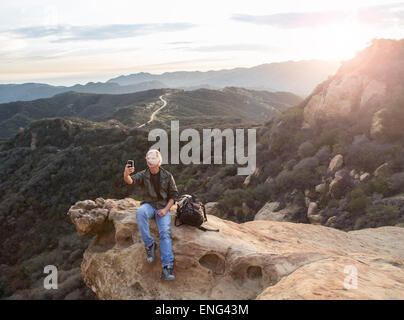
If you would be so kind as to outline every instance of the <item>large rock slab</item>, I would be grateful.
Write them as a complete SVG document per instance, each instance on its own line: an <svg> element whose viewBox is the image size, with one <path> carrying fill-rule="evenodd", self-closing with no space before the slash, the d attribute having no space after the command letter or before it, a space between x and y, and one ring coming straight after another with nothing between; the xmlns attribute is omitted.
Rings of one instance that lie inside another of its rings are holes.
<svg viewBox="0 0 404 320"><path fill-rule="evenodd" d="M404 299L404 228L390 227L362 230L348 233L323 226L269 221L254 221L238 224L209 215L208 226L219 228L221 232L205 232L189 226L172 227L173 248L175 255L175 282L160 280L161 266L159 258L152 266L146 262L145 253L136 222L136 211L140 203L130 198L101 200L95 201L98 209L105 209L109 212L101 228L98 219L87 218L97 212L92 203L87 210L83 205L80 212L75 205L68 213L74 223L79 224L81 213L89 223L85 230L98 232L84 254L81 268L84 281L101 299L323 299ZM356 267L358 276L358 289L346 289L343 282L348 275L344 271L348 267ZM151 233L158 242L158 233L155 221L150 220ZM98 226L94 230L91 226L92 221Z"/></svg>
<svg viewBox="0 0 404 320"><path fill-rule="evenodd" d="M355 111L359 111L363 110L370 111L377 111L383 104L383 102L386 98L386 83L372 79L354 70L353 72L336 76L316 94L312 95L304 109L304 118L303 127L309 127L313 126L317 123L329 119L334 119L342 117L349 117Z"/></svg>

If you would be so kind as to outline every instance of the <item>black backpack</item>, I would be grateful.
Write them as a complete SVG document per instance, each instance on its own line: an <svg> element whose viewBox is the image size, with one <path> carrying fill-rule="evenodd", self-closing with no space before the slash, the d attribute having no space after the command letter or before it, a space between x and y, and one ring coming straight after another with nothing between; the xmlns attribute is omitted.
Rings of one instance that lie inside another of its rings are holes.
<svg viewBox="0 0 404 320"><path fill-rule="evenodd" d="M183 224L194 226L203 231L214 231L218 232L218 229L211 230L201 226L207 219L205 207L203 203L199 201L195 195L184 194L180 197L177 203L177 210L175 220L175 226L177 227ZM177 225L177 220L181 223Z"/></svg>

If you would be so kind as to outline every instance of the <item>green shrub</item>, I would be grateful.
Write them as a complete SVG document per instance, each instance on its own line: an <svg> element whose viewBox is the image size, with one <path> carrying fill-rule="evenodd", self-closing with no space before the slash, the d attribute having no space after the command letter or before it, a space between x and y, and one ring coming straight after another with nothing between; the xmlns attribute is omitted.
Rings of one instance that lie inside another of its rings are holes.
<svg viewBox="0 0 404 320"><path fill-rule="evenodd" d="M328 209L333 208L337 208L339 205L339 201L335 199L332 199L327 203L326 208Z"/></svg>
<svg viewBox="0 0 404 320"><path fill-rule="evenodd" d="M298 151L298 155L302 158L304 158L311 157L316 151L315 147L313 145L310 141L305 141L299 146Z"/></svg>
<svg viewBox="0 0 404 320"><path fill-rule="evenodd" d="M386 109L382 114L382 131L381 136L384 141L393 141L398 139L402 139L404 132L403 126L404 120L404 94L401 88L391 95Z"/></svg>
<svg viewBox="0 0 404 320"><path fill-rule="evenodd" d="M331 150L330 146L326 145L320 148L315 155L315 156L319 161L321 163L328 162L329 159L331 154Z"/></svg>
<svg viewBox="0 0 404 320"><path fill-rule="evenodd" d="M284 170L282 170L275 179L277 187L282 190L286 190L293 186L294 177L294 173L292 171Z"/></svg>
<svg viewBox="0 0 404 320"><path fill-rule="evenodd" d="M357 227L364 227L363 224L367 227L373 227L373 228L382 226L391 225L395 225L399 217L399 210L397 206L393 205L388 205L378 204L367 209L367 213L363 220L361 218L362 226L359 222Z"/></svg>
<svg viewBox="0 0 404 320"><path fill-rule="evenodd" d="M319 164L319 162L317 158L315 157L307 157L309 158L305 158L298 162L293 168L293 169L296 173L299 172L312 172Z"/></svg>
<svg viewBox="0 0 404 320"><path fill-rule="evenodd" d="M389 179L389 185L391 189L393 192L397 192L404 191L404 172L400 172L392 175Z"/></svg>
<svg viewBox="0 0 404 320"><path fill-rule="evenodd" d="M352 145L348 145L344 159L345 164L351 167L356 168L360 168L368 172L374 171L377 167L393 158L396 152L396 148L394 146L387 144L383 144L373 141Z"/></svg>
<svg viewBox="0 0 404 320"><path fill-rule="evenodd" d="M378 193L384 195L382 196L387 196L391 193L391 189L388 176L384 175L380 175L376 177L374 177L370 180L362 185L361 187L368 196L373 195L371 194Z"/></svg>
<svg viewBox="0 0 404 320"><path fill-rule="evenodd" d="M340 128L329 128L331 129L323 130L322 131L316 140L316 144L318 148L322 147L323 146L328 146L330 147L334 145L338 140L338 135L340 131Z"/></svg>
<svg viewBox="0 0 404 320"><path fill-rule="evenodd" d="M224 208L230 209L237 206L241 206L242 202L244 198L244 192L246 192L242 189L233 189L231 190L226 190L223 194L222 198L219 200L219 204Z"/></svg>
<svg viewBox="0 0 404 320"><path fill-rule="evenodd" d="M360 188L356 188L350 192L348 196L348 201L346 205L345 206L345 210L346 210L351 213L355 214L360 213L364 213L365 210L368 204L368 199L364 191Z"/></svg>

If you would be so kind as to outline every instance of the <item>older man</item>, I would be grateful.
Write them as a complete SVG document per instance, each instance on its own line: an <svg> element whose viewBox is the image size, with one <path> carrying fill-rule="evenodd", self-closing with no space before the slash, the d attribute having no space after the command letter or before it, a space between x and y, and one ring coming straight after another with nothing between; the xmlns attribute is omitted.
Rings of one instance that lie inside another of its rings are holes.
<svg viewBox="0 0 404 320"><path fill-rule="evenodd" d="M155 260L155 250L157 245L150 233L149 226L149 219L154 217L158 226L160 242L161 261L163 269L162 276L167 280L174 280L173 267L174 255L172 250L171 227L170 209L178 196L178 192L175 181L171 173L160 166L162 161L161 153L156 149L152 149L147 152L146 156L147 168L134 174L135 168L127 164L124 173L124 179L127 184L134 184L140 186L143 192L143 200L136 213L138 225L145 247L148 263L153 263Z"/></svg>

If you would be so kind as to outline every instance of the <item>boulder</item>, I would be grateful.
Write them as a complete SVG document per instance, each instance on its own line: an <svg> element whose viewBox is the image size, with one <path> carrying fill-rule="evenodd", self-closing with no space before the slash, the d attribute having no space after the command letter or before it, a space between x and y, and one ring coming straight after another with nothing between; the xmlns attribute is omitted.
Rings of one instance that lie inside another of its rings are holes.
<svg viewBox="0 0 404 320"><path fill-rule="evenodd" d="M318 206L316 202L310 202L307 213L308 216L316 214L318 211Z"/></svg>
<svg viewBox="0 0 404 320"><path fill-rule="evenodd" d="M327 184L325 183L321 183L323 184L320 184L315 187L315 191L318 193L322 193L326 192L327 188Z"/></svg>
<svg viewBox="0 0 404 320"><path fill-rule="evenodd" d="M242 212L245 219L248 215L250 211L250 209L247 204L248 203L244 202L242 204Z"/></svg>
<svg viewBox="0 0 404 320"><path fill-rule="evenodd" d="M283 214L276 211L278 211L280 207L280 203L278 202L267 202L257 213L254 218L254 220L266 220L277 221L281 221L285 218Z"/></svg>
<svg viewBox="0 0 404 320"><path fill-rule="evenodd" d="M340 170L335 173L335 177L334 178L331 182L329 186L329 193L332 197L337 199L342 197L345 193L347 193L352 186L353 186L353 182L352 179L347 171L348 170Z"/></svg>
<svg viewBox="0 0 404 320"><path fill-rule="evenodd" d="M243 183L243 187L245 188L249 186L247 185L249 185L251 181L251 177L253 176L249 175L245 178L245 179Z"/></svg>
<svg viewBox="0 0 404 320"><path fill-rule="evenodd" d="M269 202L255 214L254 220L280 221L306 222L308 222L307 217L307 211L306 207L304 207L298 204L292 203L288 203L285 208L279 210L278 202L272 202L274 203ZM277 209L272 209L275 207Z"/></svg>
<svg viewBox="0 0 404 320"><path fill-rule="evenodd" d="M101 299L256 299L404 299L404 228L394 227L385 227L348 232L316 225L269 221L252 221L240 224L224 220L212 215L208 215L208 223L214 228L219 228L221 232L204 232L191 226L172 227L173 250L175 255L174 270L176 278L172 283L160 279L161 270L160 252L157 248L157 259L151 266L146 262L144 246L139 235L135 212L141 203L130 198L120 199L108 199L102 204L98 201L96 209L107 209L107 217L104 221L105 226L94 238L84 253L81 270L84 281ZM90 216L88 230L95 230L90 224L98 225L97 210L83 208L83 212L74 210L77 219L72 219L73 223L81 221L80 216ZM347 267L357 270L357 289L346 288ZM158 231L154 220L150 220L151 233L158 242Z"/></svg>
<svg viewBox="0 0 404 320"><path fill-rule="evenodd" d="M313 224L320 224L321 220L321 214L318 213L318 206L316 202L310 202L309 207L308 205L307 216L308 220Z"/></svg>
<svg viewBox="0 0 404 320"><path fill-rule="evenodd" d="M389 174L391 173L391 169L388 163L384 163L378 167L374 172L374 176L378 176L382 174Z"/></svg>
<svg viewBox="0 0 404 320"><path fill-rule="evenodd" d="M334 172L339 169L342 168L343 164L343 156L341 154L337 154L339 155L334 156L330 162L329 164L328 171L329 172Z"/></svg>
<svg viewBox="0 0 404 320"><path fill-rule="evenodd" d="M316 196L316 194L311 190L310 189L306 189L304 193L305 196L311 199L311 198L315 198Z"/></svg>
<svg viewBox="0 0 404 320"><path fill-rule="evenodd" d="M378 111L373 115L370 130L370 135L372 139L379 139L383 138L383 133L384 129L383 124L383 119L388 109L384 108Z"/></svg>
<svg viewBox="0 0 404 320"><path fill-rule="evenodd" d="M247 186L251 183L251 179L254 177L255 178L259 177L259 176L261 172L262 171L258 168L256 168L252 174L248 175L245 179L243 183L243 187L249 187Z"/></svg>
<svg viewBox="0 0 404 320"><path fill-rule="evenodd" d="M370 179L371 175L368 173L363 173L359 178L360 182L366 182Z"/></svg>
<svg viewBox="0 0 404 320"><path fill-rule="evenodd" d="M325 225L329 227L331 227L335 222L337 218L336 216L330 216L332 217L328 218Z"/></svg>
<svg viewBox="0 0 404 320"><path fill-rule="evenodd" d="M91 200L78 201L76 204L71 207L68 213L71 220L76 227L76 229L79 235L90 234L96 234L97 232L101 232L104 227L104 223L107 218L108 214L108 209L103 207L104 203L98 199L95 202ZM98 206L98 202L102 207Z"/></svg>
<svg viewBox="0 0 404 320"><path fill-rule="evenodd" d="M219 203L217 202L209 202L205 204L205 209L207 214L209 214L214 215L219 217L223 217L223 213L220 209L219 207Z"/></svg>
<svg viewBox="0 0 404 320"><path fill-rule="evenodd" d="M265 181L264 183L269 183L274 179L270 176L268 176Z"/></svg>
<svg viewBox="0 0 404 320"><path fill-rule="evenodd" d="M256 168L253 173L254 178L255 177L259 177L261 173L261 169L260 168Z"/></svg>

